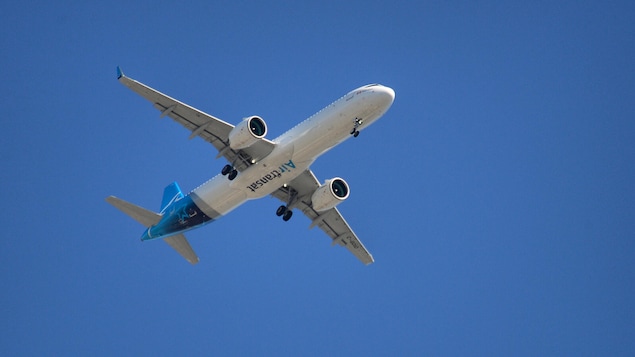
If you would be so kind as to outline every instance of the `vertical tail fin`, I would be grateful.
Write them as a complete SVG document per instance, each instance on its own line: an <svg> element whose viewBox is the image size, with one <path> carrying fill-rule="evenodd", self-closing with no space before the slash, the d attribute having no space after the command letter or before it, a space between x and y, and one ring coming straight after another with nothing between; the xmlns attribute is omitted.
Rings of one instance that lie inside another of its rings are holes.
<svg viewBox="0 0 635 357"><path fill-rule="evenodd" d="M173 203L183 198L184 196L179 186L176 182L173 182L164 189L164 192L161 205L161 209L160 211L162 215L165 209Z"/></svg>

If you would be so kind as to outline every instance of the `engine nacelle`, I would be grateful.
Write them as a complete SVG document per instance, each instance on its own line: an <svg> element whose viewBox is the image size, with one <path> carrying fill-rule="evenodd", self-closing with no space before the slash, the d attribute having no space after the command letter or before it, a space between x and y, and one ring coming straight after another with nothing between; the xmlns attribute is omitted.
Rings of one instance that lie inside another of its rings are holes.
<svg viewBox="0 0 635 357"><path fill-rule="evenodd" d="M311 199L312 201L312 206L314 210L319 212L328 210L336 206L348 198L350 190L348 185L342 178L335 178L328 180L314 192Z"/></svg>
<svg viewBox="0 0 635 357"><path fill-rule="evenodd" d="M262 138L264 138L267 132L267 127L265 121L261 118L257 116L252 116L244 119L230 131L228 138L232 149L238 150L246 148L252 145Z"/></svg>

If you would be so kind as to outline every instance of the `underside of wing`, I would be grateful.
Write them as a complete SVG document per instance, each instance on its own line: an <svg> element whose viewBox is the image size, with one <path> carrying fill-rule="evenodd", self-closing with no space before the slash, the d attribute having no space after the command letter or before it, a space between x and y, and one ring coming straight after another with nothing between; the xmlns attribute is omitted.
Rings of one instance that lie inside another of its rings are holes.
<svg viewBox="0 0 635 357"><path fill-rule="evenodd" d="M224 156L238 171L242 171L256 161L268 155L274 149L275 144L269 140L263 138L251 146L244 149L234 150L229 147L229 134L235 126L190 106L160 92L146 85L126 76L118 68L118 80L123 84L152 103L154 107L161 112L161 117L168 116L192 132L189 138L200 137L213 145L218 151L220 156Z"/></svg>
<svg viewBox="0 0 635 357"><path fill-rule="evenodd" d="M294 197L291 204L290 208L297 208L303 212L312 222L310 228L317 226L331 238L333 244L338 244L345 247L366 265L375 262L372 256L358 238L336 207L322 212L318 212L313 209L311 199L312 195L320 186L319 182L313 173L309 169L290 182L286 187L281 187L271 195L287 203L290 197Z"/></svg>

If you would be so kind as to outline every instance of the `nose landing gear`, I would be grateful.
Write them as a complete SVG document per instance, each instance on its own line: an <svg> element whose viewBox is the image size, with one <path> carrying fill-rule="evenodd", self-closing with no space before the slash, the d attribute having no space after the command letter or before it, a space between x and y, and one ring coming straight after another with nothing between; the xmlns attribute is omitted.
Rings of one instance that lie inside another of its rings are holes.
<svg viewBox="0 0 635 357"><path fill-rule="evenodd" d="M350 134L356 137L358 136L360 132L357 129L363 124L363 120L359 118L356 118L354 124L354 128L351 130Z"/></svg>

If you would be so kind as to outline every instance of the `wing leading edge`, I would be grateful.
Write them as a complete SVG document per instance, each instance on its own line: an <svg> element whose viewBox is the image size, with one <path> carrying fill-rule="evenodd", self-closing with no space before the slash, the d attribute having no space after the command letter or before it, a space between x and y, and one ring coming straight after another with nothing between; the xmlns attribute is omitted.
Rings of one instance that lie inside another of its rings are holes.
<svg viewBox="0 0 635 357"><path fill-rule="evenodd" d="M290 208L299 208L311 221L310 229L317 226L329 236L332 240L333 245L338 244L345 247L366 265L373 263L374 259L350 227L337 208L333 208L323 212L318 212L313 209L311 203L311 197L313 193L320 186L319 182L311 170L307 170L290 182L286 187L282 187L272 193L271 195L286 203L293 190L296 198L292 203Z"/></svg>

